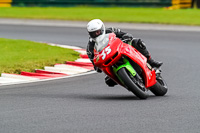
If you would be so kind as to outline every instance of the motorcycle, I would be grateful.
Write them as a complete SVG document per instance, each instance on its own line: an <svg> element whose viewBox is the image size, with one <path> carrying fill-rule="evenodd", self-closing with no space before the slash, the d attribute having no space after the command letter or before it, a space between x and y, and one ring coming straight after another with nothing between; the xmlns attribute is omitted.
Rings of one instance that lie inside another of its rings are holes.
<svg viewBox="0 0 200 133"><path fill-rule="evenodd" d="M164 80L161 75L161 69L159 68L152 68L150 64L147 63L147 58L141 54L138 50L131 46L131 42L125 44L126 40L119 40L114 33L110 33L104 35L103 39L96 39L96 41L94 51L94 57L93 61L96 67L100 69L113 80L113 81L129 90L139 98L141 99L145 99L149 97L148 90L149 90L154 94L157 96L163 96L167 93L168 89L166 82Z"/></svg>

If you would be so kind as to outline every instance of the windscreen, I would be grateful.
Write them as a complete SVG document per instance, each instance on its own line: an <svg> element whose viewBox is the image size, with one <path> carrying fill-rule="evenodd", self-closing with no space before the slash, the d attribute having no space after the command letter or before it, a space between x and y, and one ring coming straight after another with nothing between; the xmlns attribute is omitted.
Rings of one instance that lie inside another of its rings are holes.
<svg viewBox="0 0 200 133"><path fill-rule="evenodd" d="M95 43L95 47L94 47L98 53L99 52L100 52L108 45L109 41L109 34L105 34L105 36L103 38L99 39L97 38Z"/></svg>

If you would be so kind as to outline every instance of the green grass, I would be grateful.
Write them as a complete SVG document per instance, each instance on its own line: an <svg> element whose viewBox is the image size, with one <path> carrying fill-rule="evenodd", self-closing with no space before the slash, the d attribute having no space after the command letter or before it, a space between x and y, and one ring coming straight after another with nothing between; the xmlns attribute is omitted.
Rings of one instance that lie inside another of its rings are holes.
<svg viewBox="0 0 200 133"><path fill-rule="evenodd" d="M170 24L191 25L200 25L200 10L198 9L189 9L171 10L167 10L163 8L145 8L111 7L68 7L64 8L48 7L22 7L14 7L10 8L0 8L0 18L15 18L36 19L47 19L68 20L75 20L88 21L95 18L99 18L103 20L103 21L116 22L121 22L142 23L149 23Z"/></svg>
<svg viewBox="0 0 200 133"><path fill-rule="evenodd" d="M79 57L78 53L72 50L59 47L55 46L50 46L46 44L42 43L38 43L24 40L16 40L6 39L0 38L0 73L14 73L18 74L22 71L30 72L34 72L35 69L41 69L45 66L51 66L57 63L63 63L66 61L71 61L75 60Z"/></svg>

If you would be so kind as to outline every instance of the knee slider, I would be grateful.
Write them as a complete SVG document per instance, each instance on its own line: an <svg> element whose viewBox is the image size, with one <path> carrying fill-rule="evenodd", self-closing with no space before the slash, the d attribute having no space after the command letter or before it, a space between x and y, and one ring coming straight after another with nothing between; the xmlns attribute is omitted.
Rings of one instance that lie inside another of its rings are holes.
<svg viewBox="0 0 200 133"><path fill-rule="evenodd" d="M113 86L117 85L117 83L107 76L105 78L105 83L110 87L115 87Z"/></svg>

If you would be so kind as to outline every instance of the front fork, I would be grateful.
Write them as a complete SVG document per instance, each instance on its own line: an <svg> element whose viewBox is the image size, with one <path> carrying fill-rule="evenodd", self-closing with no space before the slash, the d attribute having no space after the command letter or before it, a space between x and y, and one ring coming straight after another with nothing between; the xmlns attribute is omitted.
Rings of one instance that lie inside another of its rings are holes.
<svg viewBox="0 0 200 133"><path fill-rule="evenodd" d="M122 69L120 68L125 68L130 72L132 76L136 76L137 74L135 70L134 70L132 66L128 60L129 59L123 58L123 64L118 65L120 66L117 65L113 66L113 71L116 76L117 76L120 81L120 82L124 84L120 77L119 78L117 71L118 73L118 70Z"/></svg>

